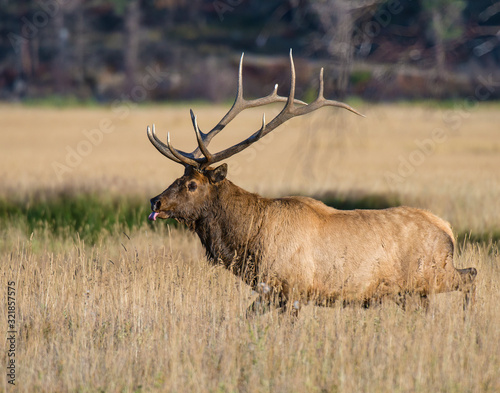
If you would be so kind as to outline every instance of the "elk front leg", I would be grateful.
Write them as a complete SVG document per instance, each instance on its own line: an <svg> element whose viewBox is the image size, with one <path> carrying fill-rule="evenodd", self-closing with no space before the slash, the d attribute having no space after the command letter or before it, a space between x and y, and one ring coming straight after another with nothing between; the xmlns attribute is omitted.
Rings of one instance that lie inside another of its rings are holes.
<svg viewBox="0 0 500 393"><path fill-rule="evenodd" d="M247 308L246 313L246 317L250 318L256 315L262 315L272 310L270 308L278 308L282 312L285 310L287 303L283 296L271 288L267 283L262 282L257 285L254 292L257 292L258 296L251 305Z"/></svg>

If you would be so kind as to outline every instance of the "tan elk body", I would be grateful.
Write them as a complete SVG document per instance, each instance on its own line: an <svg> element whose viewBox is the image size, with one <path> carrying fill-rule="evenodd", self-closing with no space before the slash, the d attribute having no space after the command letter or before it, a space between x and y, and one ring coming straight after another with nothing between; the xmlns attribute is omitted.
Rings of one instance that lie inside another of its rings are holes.
<svg viewBox="0 0 500 393"><path fill-rule="evenodd" d="M331 304L336 301L368 303L389 296L398 298L412 292L426 298L428 294L462 289L467 296L472 292L476 268L456 269L453 264L454 239L450 224L425 210L407 207L401 207L379 210L360 210L342 211L327 206L319 201L305 197L265 198L242 189L226 179L227 164L214 168L209 166L241 151L292 117L305 114L324 106L336 106L358 113L348 105L323 98L323 82L321 70L318 98L310 104L294 99L295 72L291 55L291 85L289 97L277 96L277 88L267 97L249 101L242 98L242 62L240 62L237 97L230 111L209 133L202 133L193 114L192 118L199 147L190 153L180 151L171 146L169 134L166 145L156 137L155 131L148 128L149 139L161 153L185 167L185 173L161 194L151 200L151 218L174 218L184 223L199 236L210 260L215 263L221 263L260 293L268 292L275 295L280 307L296 301L311 300L318 304ZM268 104L273 102L287 102L282 111L267 124L264 118L261 128L246 140L213 155L207 149L210 140L244 109Z"/></svg>

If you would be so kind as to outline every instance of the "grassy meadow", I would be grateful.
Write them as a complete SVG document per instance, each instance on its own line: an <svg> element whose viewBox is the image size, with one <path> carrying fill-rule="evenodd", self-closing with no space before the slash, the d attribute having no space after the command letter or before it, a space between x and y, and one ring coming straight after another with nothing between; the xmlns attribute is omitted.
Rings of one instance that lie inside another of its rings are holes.
<svg viewBox="0 0 500 393"><path fill-rule="evenodd" d="M132 106L83 108L0 105L0 247L2 290L0 329L7 336L7 282L14 281L16 305L16 388L7 384L7 347L2 353L1 391L38 392L500 392L500 129L500 108L499 104L446 103L354 104L367 118L330 108L293 120L252 147L229 160L229 179L246 189L268 196L298 194L316 197L337 208L380 208L402 204L427 208L450 222L458 239L455 266L478 268L476 302L473 308L464 313L460 293L434 295L427 312L415 306L404 310L390 301L369 309L336 306L332 308L304 307L296 321L274 312L248 320L243 315L255 296L247 286L221 268L208 265L198 239L182 227L165 221L148 223L149 199L162 191L183 172L181 167L161 156L148 141L144 128L154 122L161 139L170 131L174 147L192 151L195 141L187 106ZM209 147L215 151L242 140L260 127L262 110L251 110L240 115ZM230 106L197 105L194 109L203 132L215 124ZM279 107L266 108L266 119L277 113Z"/></svg>

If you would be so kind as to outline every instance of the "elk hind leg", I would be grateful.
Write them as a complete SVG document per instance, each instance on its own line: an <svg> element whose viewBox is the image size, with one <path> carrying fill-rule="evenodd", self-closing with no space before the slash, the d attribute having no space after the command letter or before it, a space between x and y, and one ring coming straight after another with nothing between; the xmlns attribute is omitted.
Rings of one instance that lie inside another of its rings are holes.
<svg viewBox="0 0 500 393"><path fill-rule="evenodd" d="M466 268L462 269L457 269L459 274L460 278L458 289L461 290L464 295L463 307L465 311L468 307L473 305L475 301L475 278L477 274L477 270L474 268Z"/></svg>

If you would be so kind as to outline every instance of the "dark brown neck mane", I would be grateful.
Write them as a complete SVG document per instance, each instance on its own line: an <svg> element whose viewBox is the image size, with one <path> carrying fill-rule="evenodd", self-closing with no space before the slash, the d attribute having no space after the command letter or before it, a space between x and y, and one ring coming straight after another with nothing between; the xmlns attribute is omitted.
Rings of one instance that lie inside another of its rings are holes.
<svg viewBox="0 0 500 393"><path fill-rule="evenodd" d="M199 219L188 225L199 237L206 251L207 256L214 264L221 263L240 277L253 266L260 249L257 238L262 222L262 216L265 208L271 200L244 190L226 179L218 185L216 195L208 201Z"/></svg>

